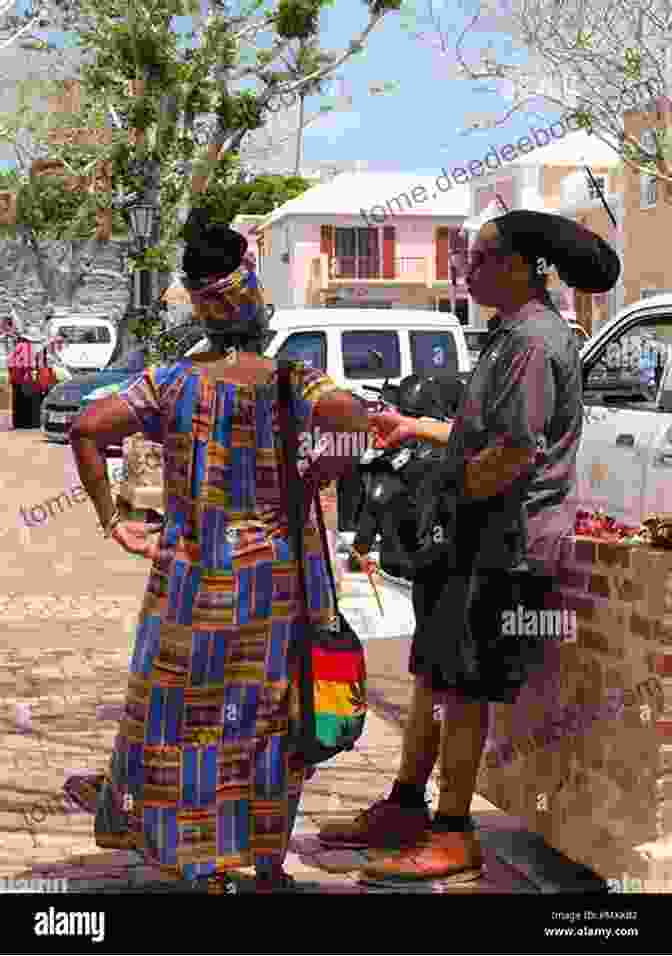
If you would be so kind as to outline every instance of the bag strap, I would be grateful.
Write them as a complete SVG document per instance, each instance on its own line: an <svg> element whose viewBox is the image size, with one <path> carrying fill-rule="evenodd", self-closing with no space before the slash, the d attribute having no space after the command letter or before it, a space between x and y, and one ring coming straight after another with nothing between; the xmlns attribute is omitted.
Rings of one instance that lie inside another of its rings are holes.
<svg viewBox="0 0 672 956"><path fill-rule="evenodd" d="M308 602L305 575L305 561L303 528L306 520L304 488L298 472L298 437L296 424L291 415L291 365L283 361L278 368L278 382L279 416L285 455L284 489L288 505L289 528L297 558L299 571L300 594L305 616L308 617ZM313 496L325 563L327 567L336 614L338 609L335 581L329 553L328 542L319 494L316 490Z"/></svg>

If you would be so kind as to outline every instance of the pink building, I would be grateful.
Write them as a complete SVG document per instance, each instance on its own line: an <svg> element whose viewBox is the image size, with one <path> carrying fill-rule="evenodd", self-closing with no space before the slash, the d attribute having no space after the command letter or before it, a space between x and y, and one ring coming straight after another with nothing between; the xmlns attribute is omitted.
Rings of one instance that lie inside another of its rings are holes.
<svg viewBox="0 0 672 956"><path fill-rule="evenodd" d="M620 180L620 160L614 151L600 140L582 131L570 132L548 144L535 147L528 137L523 137L517 150L522 154L499 164L498 168L471 180L471 217L465 224L466 231L473 237L483 219L503 213L498 198L506 209L530 209L559 214L583 223L615 245L625 269L623 250L623 230L612 230L607 214L585 171L588 166L621 227L624 221L623 192ZM574 317L590 335L621 308L623 301L623 277L611 293L601 296L592 296L567 289L553 273L549 285L549 290L558 307ZM470 301L470 324L483 327L495 311ZM489 152L505 154L514 150L513 145ZM650 255L650 246L643 242L644 255Z"/></svg>
<svg viewBox="0 0 672 956"><path fill-rule="evenodd" d="M334 306L343 307L412 308L455 312L465 323L467 318L467 293L462 279L456 276L450 265L451 249L461 249L464 241L458 231L470 212L470 187L439 183L436 177L391 173L352 172L337 176L333 181L316 186L270 213L256 228L260 275L270 301L278 308Z"/></svg>

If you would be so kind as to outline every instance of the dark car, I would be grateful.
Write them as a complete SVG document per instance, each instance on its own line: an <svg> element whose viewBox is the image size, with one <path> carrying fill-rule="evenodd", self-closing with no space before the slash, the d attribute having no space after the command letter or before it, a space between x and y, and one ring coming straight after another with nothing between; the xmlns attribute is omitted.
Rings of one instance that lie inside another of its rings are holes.
<svg viewBox="0 0 672 956"><path fill-rule="evenodd" d="M128 379L141 374L147 364L144 350L136 349L119 358L102 371L74 376L71 380L56 385L50 390L43 403L41 411L41 429L47 439L67 443L70 428L74 419L82 409L89 394L104 387L121 384ZM201 324L190 322L165 331L163 335L176 338L178 342L174 356L175 360L184 356L187 351L204 339L204 349L208 345Z"/></svg>

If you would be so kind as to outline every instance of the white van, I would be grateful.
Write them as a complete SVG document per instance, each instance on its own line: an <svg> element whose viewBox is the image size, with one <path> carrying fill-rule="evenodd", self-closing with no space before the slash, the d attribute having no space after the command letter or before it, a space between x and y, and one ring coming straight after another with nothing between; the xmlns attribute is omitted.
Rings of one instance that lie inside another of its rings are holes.
<svg viewBox="0 0 672 956"><path fill-rule="evenodd" d="M324 369L339 385L370 399L371 395L362 390L363 385L381 386L387 378L394 385L410 374L464 374L470 372L471 364L463 328L457 318L450 314L429 311L399 309L300 308L276 311L270 323L271 338L264 353L269 357L279 359L298 359L310 367ZM189 350L187 356L207 349L207 340L203 339Z"/></svg>
<svg viewBox="0 0 672 956"><path fill-rule="evenodd" d="M59 351L59 358L72 374L83 374L98 371L106 368L114 352L117 340L117 331L115 323L103 312L81 313L66 312L56 315L50 322L49 327L50 338L60 339L63 344Z"/></svg>
<svg viewBox="0 0 672 956"><path fill-rule="evenodd" d="M310 367L325 369L337 384L369 400L375 397L361 388L366 385L381 387L387 377L390 384L396 384L408 375L455 374L463 376L470 372L471 364L463 328L457 318L451 314L419 310L355 309L313 309L281 310L275 313L270 324L271 339L264 353L269 357L279 359L300 359ZM145 476L142 486L134 486L132 479L125 482L122 496L131 508L164 510L160 469L156 469L157 486L149 486ZM204 336L184 354L189 356L208 351L209 340Z"/></svg>

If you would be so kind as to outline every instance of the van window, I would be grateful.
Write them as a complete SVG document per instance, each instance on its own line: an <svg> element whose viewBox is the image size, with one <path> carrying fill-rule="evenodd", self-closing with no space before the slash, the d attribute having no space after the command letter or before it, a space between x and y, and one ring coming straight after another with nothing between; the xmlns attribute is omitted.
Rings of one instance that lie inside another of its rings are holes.
<svg viewBox="0 0 672 956"><path fill-rule="evenodd" d="M327 370L327 360L326 337L323 332L306 331L291 334L275 356L276 360L299 360L305 363L306 367Z"/></svg>
<svg viewBox="0 0 672 956"><path fill-rule="evenodd" d="M346 378L398 378L401 372L400 350L398 332L389 330L376 330L374 331L350 331L342 333L342 350L344 374ZM380 353L382 357L382 364L377 364L372 352Z"/></svg>
<svg viewBox="0 0 672 956"><path fill-rule="evenodd" d="M438 373L457 374L459 370L456 339L450 331L410 331L410 339L413 373L423 376Z"/></svg>
<svg viewBox="0 0 672 956"><path fill-rule="evenodd" d="M105 326L60 326L57 331L56 335L64 339L67 344L87 345L96 344L109 344L112 340L109 328Z"/></svg>

